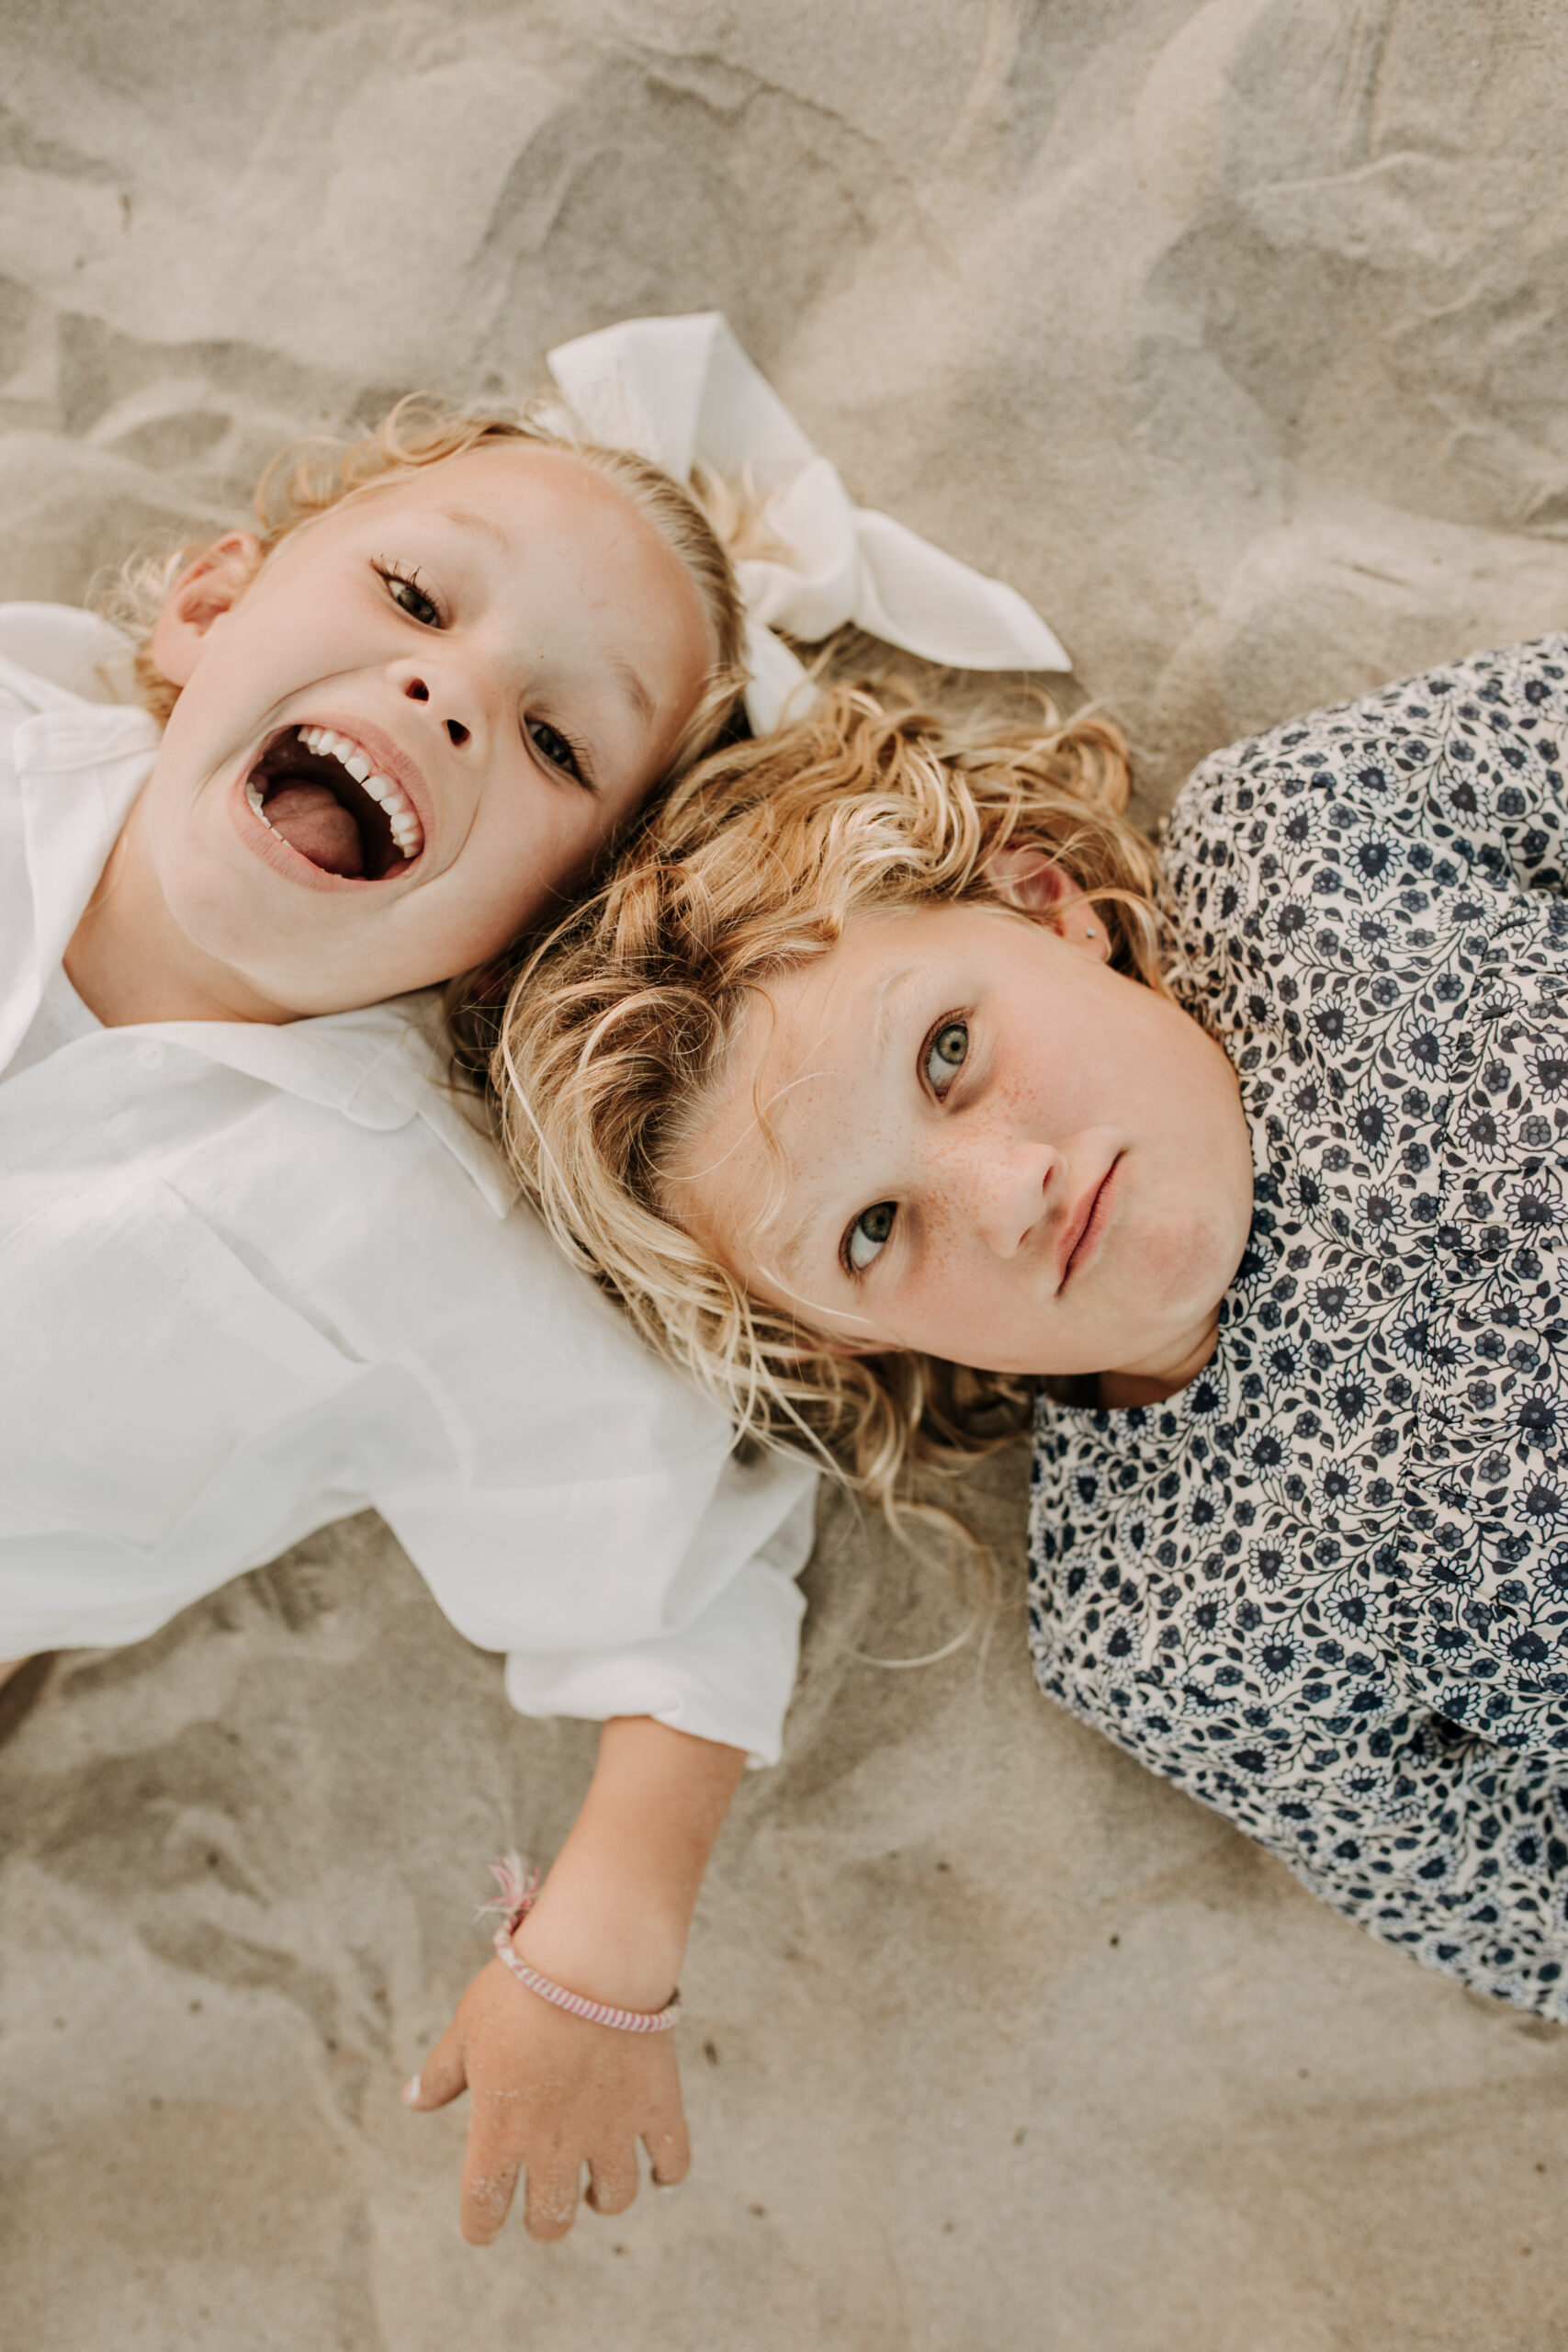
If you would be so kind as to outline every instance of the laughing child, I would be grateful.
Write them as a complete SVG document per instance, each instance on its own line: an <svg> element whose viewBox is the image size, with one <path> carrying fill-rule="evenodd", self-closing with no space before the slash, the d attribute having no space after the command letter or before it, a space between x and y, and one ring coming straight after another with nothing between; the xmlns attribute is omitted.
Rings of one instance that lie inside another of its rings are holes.
<svg viewBox="0 0 1568 2352"><path fill-rule="evenodd" d="M1034 1387L1031 1644L1042 1688L1152 1768L1220 1809L1360 1925L1473 1987L1568 2021L1568 904L1563 903L1568 640L1557 637L1449 667L1218 753L1185 786L1157 855L1125 822L1126 770L1104 729L985 743L842 696L795 733L715 755L604 892L542 951L513 1001L495 1074L517 1163L566 1247L747 1429L816 1440L861 1487L896 1507L905 1466L972 1450L975 1408L994 1426Z"/></svg>
<svg viewBox="0 0 1568 2352"><path fill-rule="evenodd" d="M796 1463L739 1464L725 1418L656 1363L547 1248L450 1083L434 988L468 974L468 992L578 881L649 793L714 737L742 684L742 617L728 556L690 496L653 464L512 419L403 406L370 438L264 484L259 533L231 532L143 581L135 664L145 708L106 707L74 690L98 656L125 647L86 616L37 605L0 611L0 1657L141 1639L192 1601L328 1521L374 1504L467 1637L508 1654L507 1690L520 1710L604 1720L591 1794L533 1912L478 1979L407 2097L423 2109L471 2092L462 2226L475 2241L494 2235L525 2163L529 2227L553 2236L570 2225L585 2160L592 2203L613 2212L637 2193L638 2138L666 2183L687 2166L670 2007L704 1859L747 1755L773 1758L792 1678L812 1477Z"/></svg>

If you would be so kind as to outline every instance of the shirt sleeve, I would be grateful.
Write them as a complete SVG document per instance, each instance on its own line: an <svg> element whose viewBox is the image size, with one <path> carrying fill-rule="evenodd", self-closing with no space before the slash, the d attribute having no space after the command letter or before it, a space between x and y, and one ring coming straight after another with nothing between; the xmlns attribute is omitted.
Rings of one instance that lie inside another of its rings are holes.
<svg viewBox="0 0 1568 2352"><path fill-rule="evenodd" d="M773 1483L784 1510L771 1532L704 1610L675 1634L621 1647L542 1655L536 1651L513 1651L507 1658L506 1687L513 1704L525 1714L584 1716L600 1720L621 1714L649 1714L676 1730L745 1749L753 1766L778 1761L784 1719L795 1677L804 1600L795 1579L810 1551L813 1534L812 1475L803 1466ZM713 1504L715 1519L721 1521L733 1505L728 1475ZM709 1541L716 1532L711 1524L701 1532Z"/></svg>
<svg viewBox="0 0 1568 2352"><path fill-rule="evenodd" d="M508 1687L515 1705L529 1714L645 1713L773 1761L795 1672L802 1603L794 1579L810 1553L815 1473L804 1458L771 1449L739 1456L728 1417L644 1346L615 1310L564 1262L525 1210L496 1220L448 1154L412 1135L376 1156L389 1188L385 1216L367 1221L365 1267L340 1234L333 1252L333 1279L376 1316L388 1410L361 1416L354 1475L402 1543L445 1613L469 1640L509 1656ZM384 1240L395 1216L412 1245L394 1253Z"/></svg>
<svg viewBox="0 0 1568 2352"><path fill-rule="evenodd" d="M1568 1759L1554 1745L1568 1735L1538 1727L1542 1745L1529 1751L1506 1748L1415 1705L1391 1718L1383 1754L1368 1745L1354 1772L1278 1809L1262 1837L1314 1893L1366 1928L1478 1990L1556 2017L1567 2015Z"/></svg>
<svg viewBox="0 0 1568 2352"><path fill-rule="evenodd" d="M744 1748L754 1763L776 1762L795 1669L804 1602L795 1579L812 1550L815 1473L803 1460L773 1453L750 1464L717 1452L567 1481L539 1476L528 1484L525 1459L502 1490L425 1483L408 1490L383 1487L374 1498L449 1618L476 1645L507 1652L507 1693L519 1711L533 1716L649 1714L693 1735Z"/></svg>
<svg viewBox="0 0 1568 2352"><path fill-rule="evenodd" d="M1292 1765L1282 1764L1245 1718L1227 1719L1222 1692L1211 1695L1202 1730L1153 1705L1116 1710L1099 1689L1085 1695L1055 1685L1054 1692L1145 1764L1213 1807L1282 1860L1311 1892L1362 1928L1474 1989L1568 2021L1568 1728L1537 1718L1526 1747L1507 1748L1431 1711L1381 1655L1350 1657L1351 1710L1329 1682L1303 1693Z"/></svg>

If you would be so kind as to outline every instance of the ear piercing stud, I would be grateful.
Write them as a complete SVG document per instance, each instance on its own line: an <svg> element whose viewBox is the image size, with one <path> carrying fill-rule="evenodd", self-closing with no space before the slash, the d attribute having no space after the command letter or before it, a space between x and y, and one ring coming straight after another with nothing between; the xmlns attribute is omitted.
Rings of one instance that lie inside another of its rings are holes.
<svg viewBox="0 0 1568 2352"><path fill-rule="evenodd" d="M1086 938L1092 938L1098 935L1095 925L1086 923L1084 927L1084 934Z"/></svg>

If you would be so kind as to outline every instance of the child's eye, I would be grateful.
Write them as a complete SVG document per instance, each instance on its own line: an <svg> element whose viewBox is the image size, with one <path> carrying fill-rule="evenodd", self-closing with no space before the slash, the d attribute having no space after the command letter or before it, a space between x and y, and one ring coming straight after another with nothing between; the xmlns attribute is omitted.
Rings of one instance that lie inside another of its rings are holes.
<svg viewBox="0 0 1568 2352"><path fill-rule="evenodd" d="M954 1020L943 1023L931 1040L924 1061L924 1077L933 1094L940 1100L945 1093L967 1055L969 1037L967 1023Z"/></svg>
<svg viewBox="0 0 1568 2352"><path fill-rule="evenodd" d="M440 612L433 599L419 586L417 572L405 572L391 565L381 563L375 566L394 602L412 617L424 626L434 627L440 625Z"/></svg>
<svg viewBox="0 0 1568 2352"><path fill-rule="evenodd" d="M550 764L573 776L585 786L591 783L577 748L559 730L544 721L531 719L527 723L532 741L543 758Z"/></svg>
<svg viewBox="0 0 1568 2352"><path fill-rule="evenodd" d="M856 1219L846 1236L844 1250L846 1262L851 1272L860 1273L869 1266L891 1235L897 1216L897 1204L884 1201L869 1208Z"/></svg>

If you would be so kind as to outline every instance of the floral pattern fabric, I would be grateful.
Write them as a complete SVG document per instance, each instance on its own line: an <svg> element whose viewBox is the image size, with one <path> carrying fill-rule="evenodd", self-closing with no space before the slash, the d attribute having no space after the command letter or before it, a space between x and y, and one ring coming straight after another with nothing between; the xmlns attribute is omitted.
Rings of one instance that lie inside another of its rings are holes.
<svg viewBox="0 0 1568 2352"><path fill-rule="evenodd" d="M1255 1149L1255 1221L1211 1363L1187 1389L1160 1406L1114 1413L1039 1404L1031 1524L1031 1640L1041 1687L1150 1766L1226 1814L1351 1918L1471 1985L1568 2021L1568 637L1479 657L1297 722L1214 756L1179 796L1161 853L1179 950L1173 989L1224 1046L1237 1071Z"/></svg>

